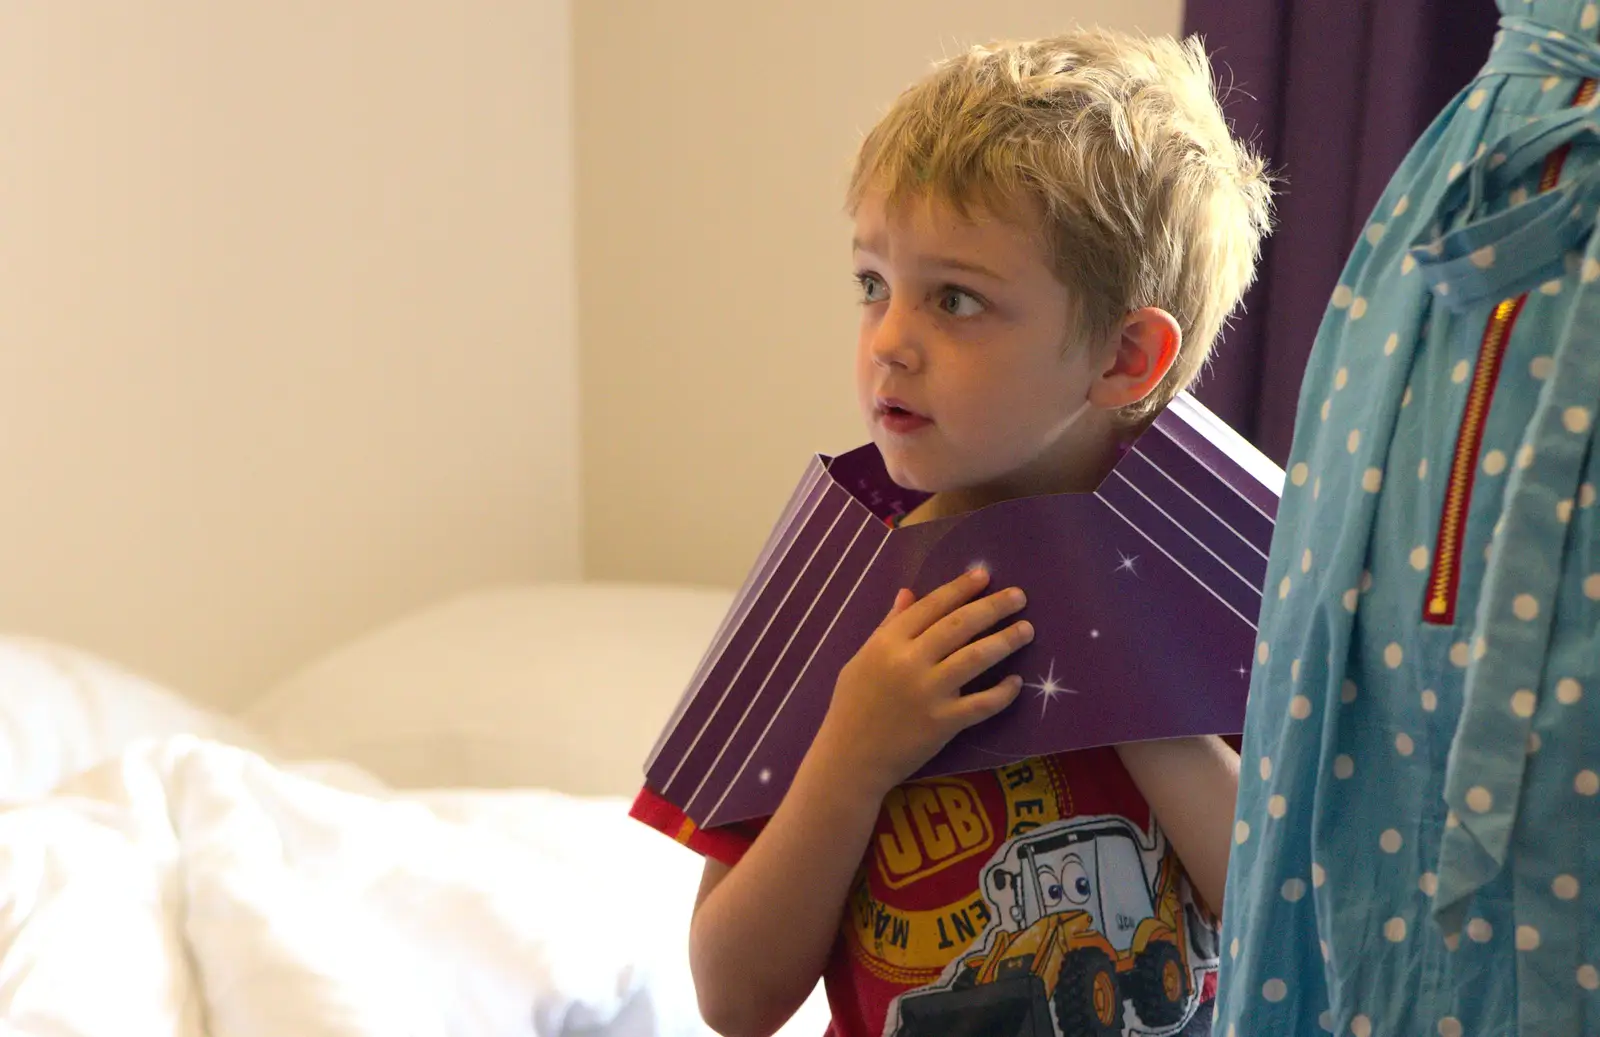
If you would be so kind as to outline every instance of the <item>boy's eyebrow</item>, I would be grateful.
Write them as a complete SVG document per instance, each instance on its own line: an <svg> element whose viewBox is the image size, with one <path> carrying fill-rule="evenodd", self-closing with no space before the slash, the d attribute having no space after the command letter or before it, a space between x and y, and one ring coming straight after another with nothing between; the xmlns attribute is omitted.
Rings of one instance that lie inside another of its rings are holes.
<svg viewBox="0 0 1600 1037"><path fill-rule="evenodd" d="M976 274L998 281L1005 280L1002 276L990 268L972 261L953 257L931 257L928 265L939 268L958 270Z"/></svg>
<svg viewBox="0 0 1600 1037"><path fill-rule="evenodd" d="M999 281L1006 279L990 268L976 262L955 257L934 256L926 259L926 265L934 268L956 270L973 273ZM873 243L855 237L852 241L852 252L877 253Z"/></svg>

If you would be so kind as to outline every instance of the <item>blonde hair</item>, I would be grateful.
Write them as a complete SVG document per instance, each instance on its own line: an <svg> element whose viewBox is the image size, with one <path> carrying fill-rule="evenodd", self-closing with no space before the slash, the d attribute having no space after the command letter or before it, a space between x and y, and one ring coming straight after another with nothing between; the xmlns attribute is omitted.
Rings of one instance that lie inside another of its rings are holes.
<svg viewBox="0 0 1600 1037"><path fill-rule="evenodd" d="M1182 329L1182 346L1170 372L1131 417L1153 414L1196 379L1227 319L1254 278L1262 237L1270 230L1271 188L1263 160L1228 132L1201 42L1088 30L1034 41L977 47L939 64L931 75L906 90L862 143L848 189L848 207L853 214L868 190L885 190L892 205L918 194L941 199L964 213L977 206L996 216L1014 215L1019 203L1043 210L1045 243L1057 278L1073 293L1089 342L1106 341L1127 313L1149 305L1169 311Z"/></svg>

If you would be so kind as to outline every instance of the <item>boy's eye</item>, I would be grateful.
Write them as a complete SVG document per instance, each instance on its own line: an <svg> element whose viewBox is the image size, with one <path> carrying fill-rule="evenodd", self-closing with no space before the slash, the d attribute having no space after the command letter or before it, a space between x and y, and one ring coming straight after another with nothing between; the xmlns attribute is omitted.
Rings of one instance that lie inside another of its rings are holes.
<svg viewBox="0 0 1600 1037"><path fill-rule="evenodd" d="M948 315L958 317L971 317L982 311L983 307L976 297L963 290L950 288L941 291L938 297L938 307Z"/></svg>
<svg viewBox="0 0 1600 1037"><path fill-rule="evenodd" d="M860 300L864 303L874 303L882 301L888 296L887 287L880 278L872 274L856 274L855 279L860 291Z"/></svg>

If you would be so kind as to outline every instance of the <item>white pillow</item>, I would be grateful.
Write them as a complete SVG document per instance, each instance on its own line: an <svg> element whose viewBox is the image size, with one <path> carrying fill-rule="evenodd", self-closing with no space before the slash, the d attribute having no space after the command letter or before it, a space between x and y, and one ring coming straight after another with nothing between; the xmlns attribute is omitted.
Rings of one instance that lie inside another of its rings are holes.
<svg viewBox="0 0 1600 1037"><path fill-rule="evenodd" d="M50 791L60 782L120 753L127 745L142 738L187 733L248 747L252 740L235 721L191 703L179 695L84 652L42 640L20 637L0 637L0 799L12 801L31 799Z"/></svg>
<svg viewBox="0 0 1600 1037"><path fill-rule="evenodd" d="M423 610L338 649L270 691L243 716L288 756L346 759L400 788L537 787L584 795L630 795L640 787L644 762L731 602L730 591L661 586L595 583L555 583L475 593Z"/></svg>

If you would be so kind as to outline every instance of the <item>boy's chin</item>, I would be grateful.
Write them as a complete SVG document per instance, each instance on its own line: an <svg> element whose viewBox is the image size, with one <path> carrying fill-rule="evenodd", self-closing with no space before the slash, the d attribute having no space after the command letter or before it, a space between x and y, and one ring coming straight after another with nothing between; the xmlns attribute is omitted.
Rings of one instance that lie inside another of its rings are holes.
<svg viewBox="0 0 1600 1037"><path fill-rule="evenodd" d="M893 450L885 450L880 446L880 453L883 458L888 476L898 486L904 489L929 495L948 492L958 483L947 474L936 471L930 465L899 456Z"/></svg>

